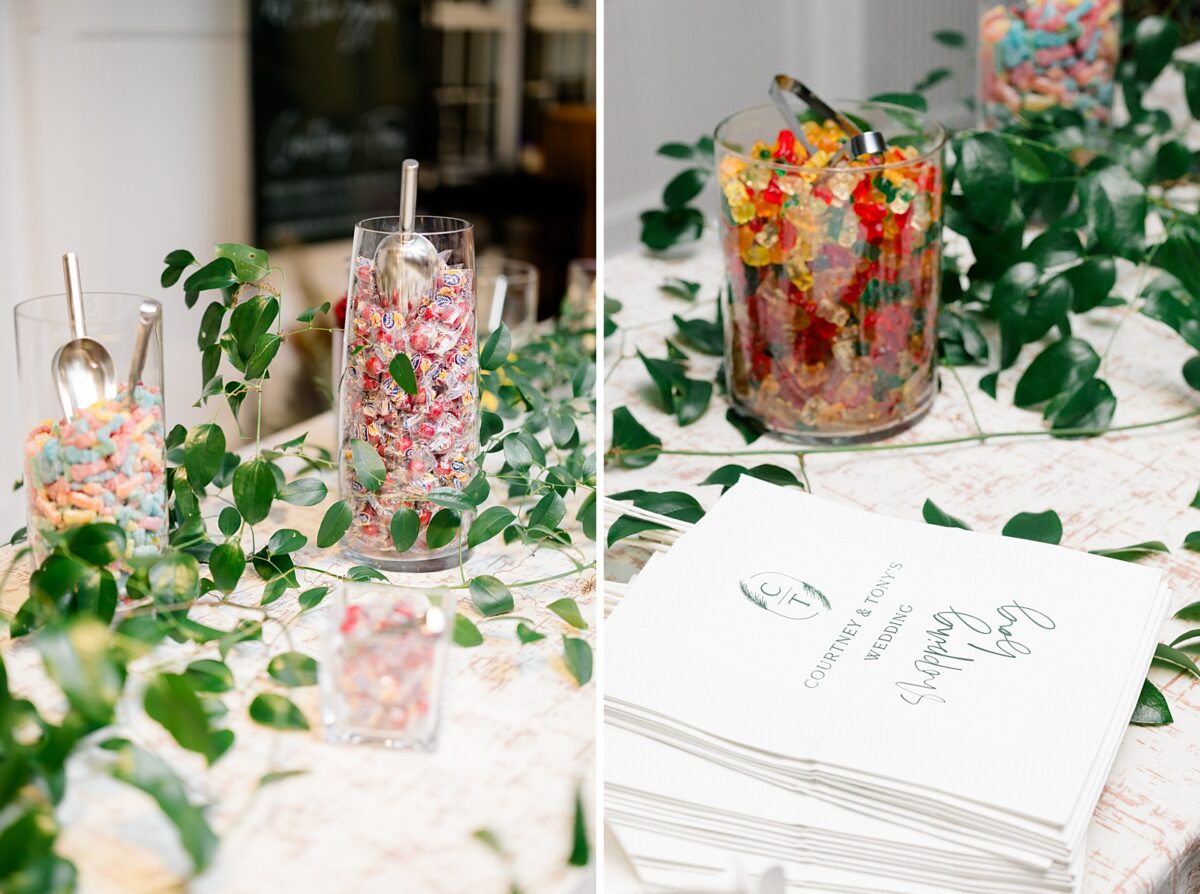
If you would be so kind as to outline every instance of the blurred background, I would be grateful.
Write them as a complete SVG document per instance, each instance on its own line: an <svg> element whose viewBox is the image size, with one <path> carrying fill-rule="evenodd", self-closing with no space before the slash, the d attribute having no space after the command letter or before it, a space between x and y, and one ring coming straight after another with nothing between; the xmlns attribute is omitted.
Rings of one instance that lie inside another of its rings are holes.
<svg viewBox="0 0 1200 894"><path fill-rule="evenodd" d="M245 242L267 249L284 276L283 320L345 294L353 226L361 218L398 213L400 161L412 155L422 162L418 212L466 218L475 225L481 306L501 272L509 279L505 320L520 326L555 314L569 291L582 303L594 272L596 133L595 0L209 0L165 3L158 0L0 0L0 306L0 416L17 416L12 306L25 298L63 291L60 256L70 249L80 255L84 290L128 291L163 301L168 425L206 421L212 413L190 407L202 388L196 333L202 306L186 310L181 287L160 288L161 258L182 247L206 262L213 242ZM331 354L328 332L287 340L268 388L264 432L277 430L329 408ZM21 475L21 438L15 434L0 442L0 531L22 525L23 497L7 485ZM226 408L220 417L230 437L237 431ZM250 399L242 417L254 418Z"/></svg>
<svg viewBox="0 0 1200 894"><path fill-rule="evenodd" d="M865 98L882 92L908 91L932 69L947 68L952 74L927 92L931 113L953 128L973 124L974 116L963 101L974 94L974 43L980 9L977 0L826 0L782 3L772 0L740 0L736 4L714 0L605 0L605 121L621 123L605 129L604 251L610 255L639 247L639 212L661 206L661 189L680 168L680 162L654 154L658 145L673 141L691 142L712 132L724 116L766 101L770 78L779 71L800 77L825 98ZM1200 39L1200 3L1195 0L1124 0L1125 19L1132 21L1149 14L1171 12L1181 24L1184 43ZM967 49L950 48L932 40L932 31L954 29L968 36ZM713 215L717 208L713 183L693 204Z"/></svg>

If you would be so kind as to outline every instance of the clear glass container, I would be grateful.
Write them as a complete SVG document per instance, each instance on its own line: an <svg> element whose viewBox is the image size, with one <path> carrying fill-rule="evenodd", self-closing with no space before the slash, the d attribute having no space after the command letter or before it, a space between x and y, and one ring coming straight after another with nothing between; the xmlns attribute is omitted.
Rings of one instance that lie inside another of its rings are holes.
<svg viewBox="0 0 1200 894"><path fill-rule="evenodd" d="M432 547L427 543L428 523L441 508L427 499L430 490L464 488L476 474L480 425L473 232L470 224L459 219L417 216L414 230L430 241L439 255L435 280L405 315L379 293L374 258L381 240L398 231L398 217L367 219L356 225L349 283L343 365L339 388L340 495L352 509L352 523L341 544L347 556L381 569L410 572L442 570L460 563L459 539ZM381 486L372 491L355 471L351 440L366 441L381 458L386 476ZM402 553L396 551L390 532L391 519L400 509L411 509L420 515L420 532L414 546ZM393 359L400 352L410 357L417 385L416 395L408 395L388 372ZM468 529L472 514L461 512L461 532ZM470 552L462 545L462 559Z"/></svg>
<svg viewBox="0 0 1200 894"><path fill-rule="evenodd" d="M1087 124L1102 125L1110 121L1114 91L1114 77L1121 50L1122 0L1013 0L999 2L980 2L978 109L983 126L991 128L1036 125L1059 109L1078 113Z"/></svg>
<svg viewBox="0 0 1200 894"><path fill-rule="evenodd" d="M881 131L890 143L886 153L869 160L832 161L844 141L840 128L801 115L802 128L818 153L813 157L783 124L775 105L760 106L735 114L717 126L715 150L722 210L720 224L728 287L723 298L727 394L734 407L779 435L813 443L845 443L882 438L913 424L930 409L935 393L936 326L942 251L942 193L944 130L936 121L910 109L883 103L839 102L836 108L858 120L859 127Z"/></svg>
<svg viewBox="0 0 1200 894"><path fill-rule="evenodd" d="M49 553L55 536L80 525L96 522L116 523L127 533L126 557L161 554L168 535L165 476L162 325L155 328L140 379L129 402L127 383L141 304L153 300L131 294L86 292L83 299L87 335L106 347L113 359L120 390L114 399L97 403L65 419L52 373L52 363L58 349L71 339L66 295L49 295L23 301L14 307L21 415L17 431L23 442L23 470L29 540L38 563Z"/></svg>
<svg viewBox="0 0 1200 894"><path fill-rule="evenodd" d="M447 654L454 624L455 598L453 590L398 587L379 582L344 582L333 593L326 628L326 658L319 666L323 723L327 740L348 743L379 743L393 748L435 749L442 710Z"/></svg>
<svg viewBox="0 0 1200 894"><path fill-rule="evenodd" d="M533 264L519 260L488 257L479 260L477 291L479 338L485 340L501 321L509 328L514 346L523 345L531 339L537 321L539 278L538 270ZM497 305L498 298L503 304Z"/></svg>

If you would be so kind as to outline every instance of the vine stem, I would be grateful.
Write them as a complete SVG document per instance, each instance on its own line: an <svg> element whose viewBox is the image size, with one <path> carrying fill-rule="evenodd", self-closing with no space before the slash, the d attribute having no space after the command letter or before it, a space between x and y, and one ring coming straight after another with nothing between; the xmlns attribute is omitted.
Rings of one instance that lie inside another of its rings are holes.
<svg viewBox="0 0 1200 894"><path fill-rule="evenodd" d="M926 441L894 444L870 444L817 447L795 450L782 449L725 451L681 450L650 447L625 450L618 448L610 449L606 456L619 459L626 456L667 455L723 457L784 455L806 457L817 455L852 453L885 452L960 445L970 443L981 443L994 440L1051 437L1063 438L1093 437L1158 427L1200 417L1200 407L1192 410L1166 418L1099 429L1018 430L995 432L982 432L972 435Z"/></svg>

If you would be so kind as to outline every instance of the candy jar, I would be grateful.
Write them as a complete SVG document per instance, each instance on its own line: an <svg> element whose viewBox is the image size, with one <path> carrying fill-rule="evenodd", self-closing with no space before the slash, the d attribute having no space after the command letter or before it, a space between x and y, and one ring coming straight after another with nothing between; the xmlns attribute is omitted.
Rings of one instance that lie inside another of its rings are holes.
<svg viewBox="0 0 1200 894"><path fill-rule="evenodd" d="M476 474L479 445L478 370L473 235L470 223L453 218L415 217L415 231L433 244L438 256L433 279L405 308L381 293L375 259L379 243L399 229L398 217L363 220L355 228L346 314L344 360L339 389L340 493L352 511L352 523L342 542L347 556L381 569L401 571L433 571L457 565L460 560L459 538L430 546L427 539L429 521L443 508L427 498L432 491L461 491ZM408 509L417 514L420 529L416 542L401 554L392 541L391 522L397 512ZM355 448L374 451L382 464L383 477L361 478L355 463ZM417 387L410 395L391 374L392 361L400 354L408 358ZM461 513L461 531L466 532L471 520L469 511Z"/></svg>
<svg viewBox="0 0 1200 894"><path fill-rule="evenodd" d="M118 394L64 416L52 374L52 361L58 349L72 338L65 295L50 295L23 301L14 307L21 415L18 431L23 443L23 484L26 500L28 537L37 563L44 559L60 536L76 526L97 522L117 524L126 534L126 558L156 555L162 551L168 536L165 477L162 326L154 328L141 376L130 395L127 373L130 368L141 305L153 300L129 294L86 292L82 298L87 336L101 343L112 356L118 379Z"/></svg>
<svg viewBox="0 0 1200 894"><path fill-rule="evenodd" d="M773 104L736 113L716 128L715 149L722 212L720 223L728 286L724 296L725 366L728 398L736 409L762 423L770 432L808 442L844 443L885 437L914 423L930 408L935 392L936 319L941 267L943 128L927 116L896 105L849 102L837 106L862 128L881 132L889 142L884 154L857 158L840 156L846 136L834 121L821 121L809 112L797 126L813 152L789 129Z"/></svg>
<svg viewBox="0 0 1200 894"><path fill-rule="evenodd" d="M319 663L323 722L328 740L351 743L371 742L398 748L434 749L441 713L447 652L454 623L455 599L452 590L404 588L374 581L342 583L334 593L325 633L326 659Z"/></svg>
<svg viewBox="0 0 1200 894"><path fill-rule="evenodd" d="M979 65L979 111L984 127L996 128L1045 121L1048 114L1061 109L1079 114L1087 125L1105 125L1111 117L1115 71L1121 52L1121 0L1012 0L1000 3L983 1L980 6Z"/></svg>

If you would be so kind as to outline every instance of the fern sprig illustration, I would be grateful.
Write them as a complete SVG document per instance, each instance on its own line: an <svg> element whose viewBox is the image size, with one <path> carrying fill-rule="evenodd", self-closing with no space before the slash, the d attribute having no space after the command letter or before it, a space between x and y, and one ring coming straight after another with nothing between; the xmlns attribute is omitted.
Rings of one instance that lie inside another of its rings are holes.
<svg viewBox="0 0 1200 894"><path fill-rule="evenodd" d="M767 609L765 597L759 592L751 588L749 584L742 579L739 583L741 591L746 598L753 603L763 609Z"/></svg>
<svg viewBox="0 0 1200 894"><path fill-rule="evenodd" d="M819 590L807 582L801 582L805 593L810 599L819 602L824 610L829 610L831 606L827 597Z"/></svg>

